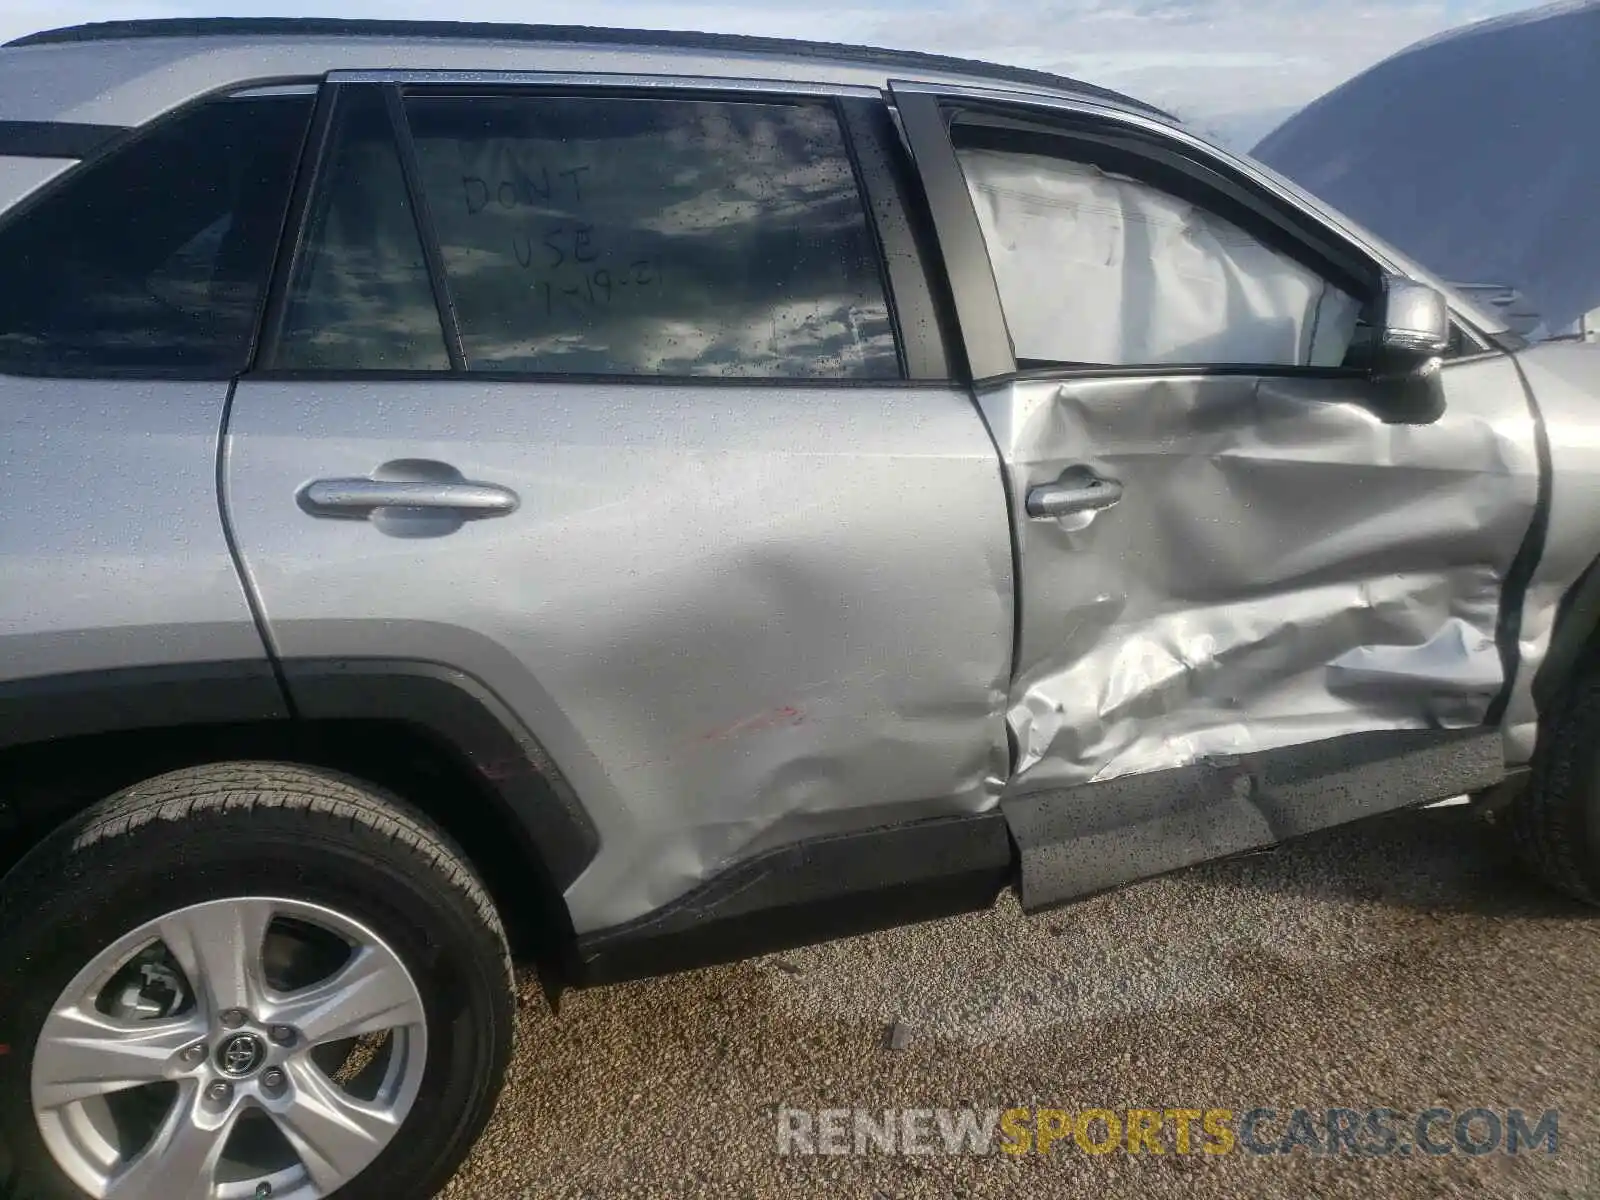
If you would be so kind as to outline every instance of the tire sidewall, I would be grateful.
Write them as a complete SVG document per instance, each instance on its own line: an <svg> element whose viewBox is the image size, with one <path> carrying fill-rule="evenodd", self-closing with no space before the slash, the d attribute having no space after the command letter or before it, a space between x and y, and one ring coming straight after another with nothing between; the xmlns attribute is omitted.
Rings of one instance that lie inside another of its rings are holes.
<svg viewBox="0 0 1600 1200"><path fill-rule="evenodd" d="M106 946L147 922L194 904L232 897L269 896L325 906L359 922L385 940L406 965L423 999L428 1025L428 1059L419 1095L401 1128L373 1165L336 1194L342 1200L423 1200L445 1181L499 1090L510 1039L510 1004L503 943L483 922L471 899L430 867L423 856L360 824L299 810L258 808L246 811L196 810L177 822L159 819L77 850L48 843L28 861L67 849L59 872L35 873L31 884L17 891L9 878L0 887L0 1043L10 1048L0 1059L0 1181L8 1158L23 1200L79 1199L82 1195L55 1165L39 1134L29 1098L33 1050L45 1018L72 979Z"/></svg>

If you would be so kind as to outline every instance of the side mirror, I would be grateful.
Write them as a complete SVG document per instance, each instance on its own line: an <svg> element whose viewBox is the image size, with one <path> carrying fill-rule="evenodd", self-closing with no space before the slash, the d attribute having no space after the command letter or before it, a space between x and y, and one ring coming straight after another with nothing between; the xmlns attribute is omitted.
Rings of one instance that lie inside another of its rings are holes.
<svg viewBox="0 0 1600 1200"><path fill-rule="evenodd" d="M1400 276L1385 278L1376 339L1373 378L1379 415L1389 423L1426 424L1437 420L1444 413L1445 403L1441 377L1442 357L1451 342L1451 319L1445 295L1429 285Z"/></svg>
<svg viewBox="0 0 1600 1200"><path fill-rule="evenodd" d="M1386 360L1417 366L1428 359L1440 357L1448 348L1451 334L1449 309L1444 295L1429 285L1398 276L1391 276L1385 279L1379 335L1380 357Z"/></svg>

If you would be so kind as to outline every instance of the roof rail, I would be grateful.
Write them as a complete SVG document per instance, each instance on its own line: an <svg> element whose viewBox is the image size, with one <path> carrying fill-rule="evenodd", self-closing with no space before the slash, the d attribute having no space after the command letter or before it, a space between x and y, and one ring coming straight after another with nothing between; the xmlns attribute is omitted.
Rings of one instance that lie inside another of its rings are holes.
<svg viewBox="0 0 1600 1200"><path fill-rule="evenodd" d="M1177 119L1157 108L1116 91L1049 72L931 53L759 36L679 31L501 23L318 18L222 17L121 20L83 24L33 33L5 43L8 48L146 38L188 38L212 36L351 36L516 41L771 54L823 59L844 63L958 74L1074 92L1126 106L1168 120Z"/></svg>

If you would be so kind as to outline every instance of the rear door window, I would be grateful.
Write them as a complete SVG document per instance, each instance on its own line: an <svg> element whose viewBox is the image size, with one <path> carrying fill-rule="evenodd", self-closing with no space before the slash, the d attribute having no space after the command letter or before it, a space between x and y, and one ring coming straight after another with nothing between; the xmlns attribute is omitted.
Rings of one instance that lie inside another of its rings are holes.
<svg viewBox="0 0 1600 1200"><path fill-rule="evenodd" d="M438 243L436 294L445 306L447 338L453 320L467 370L539 374L873 380L901 377L901 366L878 251L836 109L829 103L507 93L467 95L415 94L406 99L399 149L414 156L412 208ZM340 325L370 318L326 307L325 297L348 282L348 269L316 270L336 243L338 255L380 282L375 293L405 294L388 306L414 312L423 295L421 251L397 230L412 219L388 151L380 168L331 173L332 208L346 212L336 234L328 223L312 228L295 302L322 315L290 321L279 365L377 369L397 365L395 352L339 333ZM434 330L417 330L431 366L444 367ZM294 339L318 340L323 348L310 363Z"/></svg>
<svg viewBox="0 0 1600 1200"><path fill-rule="evenodd" d="M321 184L307 220L306 248L297 265L287 294L281 332L271 366L298 369L448 370L450 366L443 329L383 93L372 87L345 91L337 108L331 153L321 172Z"/></svg>
<svg viewBox="0 0 1600 1200"><path fill-rule="evenodd" d="M135 374L146 372L231 376L247 365L312 104L311 94L282 94L212 100L168 118L101 158L79 167L0 227L0 371L40 374Z"/></svg>

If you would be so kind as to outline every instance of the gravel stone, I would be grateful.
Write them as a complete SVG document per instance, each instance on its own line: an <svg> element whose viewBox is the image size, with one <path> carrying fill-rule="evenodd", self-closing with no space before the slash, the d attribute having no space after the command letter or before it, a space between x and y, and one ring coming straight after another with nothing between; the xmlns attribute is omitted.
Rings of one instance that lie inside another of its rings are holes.
<svg viewBox="0 0 1600 1200"><path fill-rule="evenodd" d="M444 1194L452 1199L646 1197L991 1198L1196 1197L1318 1200L1474 1196L1520 1200L1600 1197L1600 916L1528 882L1510 862L1501 836L1464 808L1407 813L1303 840L1277 851L1194 869L1030 917L1008 896L991 910L724 967L568 995L554 1018L528 975L508 1093L483 1141ZM776 1153L778 1108L996 1107L1392 1108L1411 1113L1433 1105L1561 1110L1558 1154L1367 1158L1087 1156L1071 1148L1039 1155L784 1157ZM886 1028L915 1031L898 1054L881 1053Z"/></svg>

